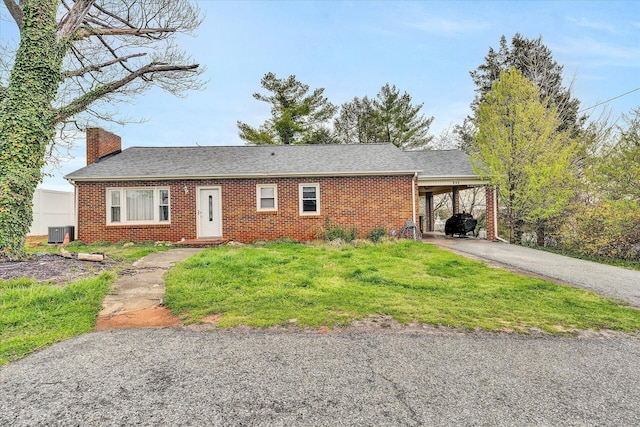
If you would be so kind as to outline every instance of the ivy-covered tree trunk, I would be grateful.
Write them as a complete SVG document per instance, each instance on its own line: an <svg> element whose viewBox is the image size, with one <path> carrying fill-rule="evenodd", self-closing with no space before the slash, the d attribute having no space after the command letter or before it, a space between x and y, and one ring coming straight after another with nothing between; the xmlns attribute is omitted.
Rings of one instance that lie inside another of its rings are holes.
<svg viewBox="0 0 640 427"><path fill-rule="evenodd" d="M32 221L32 196L41 179L49 144L57 143L55 132L71 121L81 128L86 125L87 115L108 122L114 117L89 108L92 104L102 102L112 105L120 100L145 91L154 86L176 95L203 86L198 77L204 71L173 44L178 34L190 34L202 21L198 7L189 0L2 0L20 31L20 40L9 77L0 72L0 259L15 259L23 256L24 240ZM0 46L0 55L6 51Z"/></svg>
<svg viewBox="0 0 640 427"><path fill-rule="evenodd" d="M24 254L24 241L32 221L32 200L35 189L42 177L41 171L45 161L46 148L54 136L52 105L60 83L64 49L57 40L56 9L58 2L54 0L26 0L23 7L23 22L20 41L8 87L0 104L0 259L18 259Z"/></svg>

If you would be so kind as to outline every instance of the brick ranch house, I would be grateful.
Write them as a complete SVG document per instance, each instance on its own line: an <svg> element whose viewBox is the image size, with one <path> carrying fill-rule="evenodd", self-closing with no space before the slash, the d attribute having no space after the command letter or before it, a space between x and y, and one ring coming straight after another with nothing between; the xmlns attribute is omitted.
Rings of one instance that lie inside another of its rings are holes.
<svg viewBox="0 0 640 427"><path fill-rule="evenodd" d="M373 228L379 226L399 230L408 219L417 222L419 216L425 217L424 232L433 230L433 194L453 192L455 210L458 190L487 184L475 175L465 154L458 151L405 152L389 144L264 146L132 147L122 151L120 137L99 128L89 128L87 132L87 166L65 176L75 187L77 239L90 243L96 241L177 241L199 239L231 239L243 242L252 242L258 239L270 240L285 237L303 241L315 239L328 222L349 229L356 227L359 236L364 236ZM488 203L488 239L495 238L495 203ZM419 197L425 197L426 212L419 212ZM487 200L494 201L493 191L487 186Z"/></svg>

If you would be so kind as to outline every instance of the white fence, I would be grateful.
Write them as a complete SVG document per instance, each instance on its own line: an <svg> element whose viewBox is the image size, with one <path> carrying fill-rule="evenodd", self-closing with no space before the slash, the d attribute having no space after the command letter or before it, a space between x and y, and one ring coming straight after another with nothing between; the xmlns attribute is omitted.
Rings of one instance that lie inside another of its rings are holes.
<svg viewBox="0 0 640 427"><path fill-rule="evenodd" d="M69 192L40 189L36 189L33 201L33 222L28 235L43 236L48 234L48 227L54 227L75 225L74 192Z"/></svg>

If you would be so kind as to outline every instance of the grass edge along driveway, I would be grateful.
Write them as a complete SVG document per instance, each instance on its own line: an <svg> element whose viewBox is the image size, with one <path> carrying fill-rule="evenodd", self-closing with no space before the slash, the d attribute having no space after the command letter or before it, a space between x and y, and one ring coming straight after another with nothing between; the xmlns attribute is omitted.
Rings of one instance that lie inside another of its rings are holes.
<svg viewBox="0 0 640 427"><path fill-rule="evenodd" d="M39 283L35 280L24 278L5 281L0 281L0 366L58 342L91 331L95 325L96 317L102 306L102 301L115 277L114 272L102 272L96 276L85 278L63 285L48 283Z"/></svg>
<svg viewBox="0 0 640 427"><path fill-rule="evenodd" d="M478 261L470 260L428 244L401 241L370 245L332 247L326 244L273 243L264 246L220 247L208 249L175 266L165 276L167 288L165 304L186 323L196 323L210 315L217 315L217 326L224 327L243 325L262 327L293 324L302 327L314 327L344 325L371 315L389 315L401 323L415 322L473 330L526 332L533 330L561 333L590 329L610 329L628 332L640 332L640 311L586 291L489 267Z"/></svg>
<svg viewBox="0 0 640 427"><path fill-rule="evenodd" d="M109 271L63 284L59 284L25 278L9 280L0 280L0 366L4 365L55 343L93 330L97 316L102 307L102 300L108 292L120 269L150 253L170 249L165 245L159 245L153 242L147 242L130 245L99 242L89 245L76 241L64 246L71 252L92 252L103 253L118 261L117 265ZM41 239L40 246L27 247L27 252L32 254L40 252L59 252L59 246L46 245L46 239Z"/></svg>

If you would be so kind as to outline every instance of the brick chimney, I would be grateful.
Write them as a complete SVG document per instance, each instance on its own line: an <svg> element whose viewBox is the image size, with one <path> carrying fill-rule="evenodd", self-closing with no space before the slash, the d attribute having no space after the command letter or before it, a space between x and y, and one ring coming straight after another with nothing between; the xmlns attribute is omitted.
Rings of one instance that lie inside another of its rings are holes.
<svg viewBox="0 0 640 427"><path fill-rule="evenodd" d="M121 137L105 130L100 128L87 128L86 133L86 161L87 165L93 164L101 158L110 154L121 152Z"/></svg>

